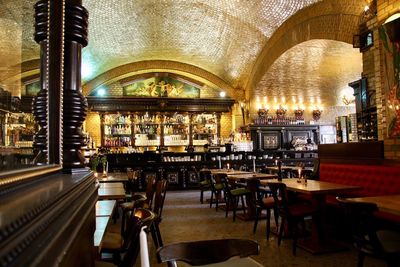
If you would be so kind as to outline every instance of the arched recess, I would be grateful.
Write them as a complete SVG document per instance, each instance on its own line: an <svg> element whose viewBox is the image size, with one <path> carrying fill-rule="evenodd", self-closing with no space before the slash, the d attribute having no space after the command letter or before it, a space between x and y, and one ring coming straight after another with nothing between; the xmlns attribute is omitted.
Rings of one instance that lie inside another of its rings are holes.
<svg viewBox="0 0 400 267"><path fill-rule="evenodd" d="M341 41L352 44L353 34L358 34L360 14L363 10L365 3L363 0L327 0L315 4L301 10L291 17L276 30L262 50L255 63L248 82L245 88L246 99L250 99L251 93L266 72L276 59L286 51L296 45L303 42L314 39L324 39Z"/></svg>
<svg viewBox="0 0 400 267"><path fill-rule="evenodd" d="M83 95L89 95L91 91L99 86L108 84L117 80L127 77L127 75L133 75L139 73L144 73L156 71L162 71L174 73L186 73L192 76L194 76L207 81L216 86L227 93L227 95L235 99L239 99L243 97L243 91L237 90L219 77L203 69L192 65L174 61L156 60L152 60L148 61L144 61L134 62L116 67L100 75L83 85Z"/></svg>

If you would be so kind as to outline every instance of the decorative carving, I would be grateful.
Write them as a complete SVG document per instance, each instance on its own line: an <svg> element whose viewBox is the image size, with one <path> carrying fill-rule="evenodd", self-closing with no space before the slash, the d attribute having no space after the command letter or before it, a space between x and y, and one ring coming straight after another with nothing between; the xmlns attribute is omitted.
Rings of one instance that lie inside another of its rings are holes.
<svg viewBox="0 0 400 267"><path fill-rule="evenodd" d="M84 137L81 131L81 126L87 114L87 100L82 96L80 69L81 63L81 51L82 47L86 46L88 42L87 38L88 30L88 11L82 6L66 2L65 18L67 27L65 33L65 54L64 58L65 62L64 93L63 106L63 166L65 171L71 171L74 169L84 167L84 158L80 151L81 147L84 146Z"/></svg>
<svg viewBox="0 0 400 267"><path fill-rule="evenodd" d="M47 0L43 0L35 4L35 41L40 44L41 54L40 64L41 68L40 77L41 89L33 101L33 109L32 111L36 121L40 127L39 131L34 135L33 146L36 155L34 159L35 164L40 165L47 164L48 160L47 149L47 98L48 92L47 90L48 86L46 77L47 73L47 67L48 59L47 54L48 44L47 37L48 15L48 4Z"/></svg>
<svg viewBox="0 0 400 267"><path fill-rule="evenodd" d="M287 110L282 106L280 106L276 111L276 115L278 119L281 119L285 117Z"/></svg>
<svg viewBox="0 0 400 267"><path fill-rule="evenodd" d="M304 109L298 108L295 110L294 111L295 119L298 120L304 120Z"/></svg>

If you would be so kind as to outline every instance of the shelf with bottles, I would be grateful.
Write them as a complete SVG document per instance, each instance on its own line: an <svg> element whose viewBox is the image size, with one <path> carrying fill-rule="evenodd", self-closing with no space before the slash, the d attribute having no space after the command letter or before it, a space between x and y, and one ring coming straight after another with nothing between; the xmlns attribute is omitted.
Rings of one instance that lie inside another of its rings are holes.
<svg viewBox="0 0 400 267"><path fill-rule="evenodd" d="M135 146L159 146L160 144L160 136L155 134L135 134Z"/></svg>
<svg viewBox="0 0 400 267"><path fill-rule="evenodd" d="M199 145L203 145L207 144L210 139L213 140L217 138L217 118L215 114L198 114L193 117L193 144L194 146Z"/></svg>
<svg viewBox="0 0 400 267"><path fill-rule="evenodd" d="M123 136L106 136L104 137L103 146L106 147L123 147L130 146L132 145L132 141L131 137Z"/></svg>
<svg viewBox="0 0 400 267"><path fill-rule="evenodd" d="M305 125L305 121L304 119L300 119L293 117L282 117L264 116L259 116L254 119L254 125L261 125L259 126L266 125Z"/></svg>

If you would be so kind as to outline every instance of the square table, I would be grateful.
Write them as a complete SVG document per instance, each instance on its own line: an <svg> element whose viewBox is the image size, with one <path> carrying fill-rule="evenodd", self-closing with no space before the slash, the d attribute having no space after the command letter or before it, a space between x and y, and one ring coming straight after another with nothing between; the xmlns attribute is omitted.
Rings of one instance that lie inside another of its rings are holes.
<svg viewBox="0 0 400 267"><path fill-rule="evenodd" d="M349 200L360 202L362 202L375 203L378 207L379 210L382 211L396 215L400 215L400 195L385 195L381 196L364 197L354 198L349 198Z"/></svg>
<svg viewBox="0 0 400 267"><path fill-rule="evenodd" d="M308 180L306 184L297 182L297 179L282 179L282 181L274 180L261 180L260 183L266 185L270 182L280 182L285 183L287 190L311 195L312 204L316 207L317 213L312 218L312 226L311 239L307 240L300 240L297 245L314 254L320 253L331 252L338 250L343 247L339 244L332 242L325 238L325 235L323 225L325 218L325 204L326 195L331 194L339 194L345 192L361 189L361 186L353 186L313 180Z"/></svg>
<svg viewBox="0 0 400 267"><path fill-rule="evenodd" d="M111 216L113 212L116 205L116 200L100 200L96 202L95 209L96 213L96 217Z"/></svg>
<svg viewBox="0 0 400 267"><path fill-rule="evenodd" d="M126 198L125 197L125 191L124 187L122 183L118 183L108 184L100 183L100 186L98 190L98 199L112 199L117 200Z"/></svg>

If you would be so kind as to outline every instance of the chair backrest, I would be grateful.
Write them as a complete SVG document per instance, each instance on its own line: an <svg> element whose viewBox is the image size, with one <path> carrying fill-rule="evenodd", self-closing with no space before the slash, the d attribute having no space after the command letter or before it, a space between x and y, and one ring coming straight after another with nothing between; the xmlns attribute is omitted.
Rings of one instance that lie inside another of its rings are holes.
<svg viewBox="0 0 400 267"><path fill-rule="evenodd" d="M211 179L211 171L209 170L200 170L199 173L200 177L200 181L209 181L210 183Z"/></svg>
<svg viewBox="0 0 400 267"><path fill-rule="evenodd" d="M123 247L121 247L127 251L124 256L119 266L122 267L130 267L134 266L139 250L139 235L141 228L142 223L140 218L138 217L132 216L128 219L127 224L127 230L125 231Z"/></svg>
<svg viewBox="0 0 400 267"><path fill-rule="evenodd" d="M251 200L255 202L253 203L256 204L258 202L262 201L262 195L260 191L260 180L256 179L247 179L246 184L247 184L247 188L251 193Z"/></svg>
<svg viewBox="0 0 400 267"><path fill-rule="evenodd" d="M226 177L226 174L216 173L217 174L212 174L211 177L211 186L213 190L216 190L216 187L214 186L218 185L223 184L223 178Z"/></svg>
<svg viewBox="0 0 400 267"><path fill-rule="evenodd" d="M195 266L216 263L225 261L234 256L245 257L252 255L258 255L260 249L258 243L255 241L247 239L219 239L215 240L208 240L185 242L176 243L163 246L157 250L157 258L159 263L164 262L171 262L182 261Z"/></svg>
<svg viewBox="0 0 400 267"><path fill-rule="evenodd" d="M126 251L119 267L132 267L134 266L139 253L140 243L139 235L142 227L145 226L149 227L153 222L156 217L154 213L145 209L139 208L135 210L134 216L130 217L128 229L126 233L126 242L124 239L124 245L126 245Z"/></svg>
<svg viewBox="0 0 400 267"><path fill-rule="evenodd" d="M127 168L127 175L128 179L126 185L127 183L127 191L131 193L137 192L139 188L139 178L138 171L134 170L130 168Z"/></svg>
<svg viewBox="0 0 400 267"><path fill-rule="evenodd" d="M289 216L291 215L289 211L288 205L289 205L287 197L286 186L284 183L278 182L268 182L268 186L274 199L275 207L279 210L279 214L282 216Z"/></svg>
<svg viewBox="0 0 400 267"><path fill-rule="evenodd" d="M163 179L159 181L158 181L156 186L156 190L154 202L153 212L157 214L158 218L161 219L163 207L165 200L168 185L168 181L167 179Z"/></svg>
<svg viewBox="0 0 400 267"><path fill-rule="evenodd" d="M151 209L153 202L154 194L156 186L157 180L156 176L150 175L148 177L147 175L146 188L146 195L148 207Z"/></svg>
<svg viewBox="0 0 400 267"><path fill-rule="evenodd" d="M377 227L376 220L373 213L379 210L375 203L359 202L339 197L336 197L339 204L343 209L345 214L345 218L350 228L351 232L353 236L354 243L356 247L364 247L368 243L375 252L382 253L383 249L376 235Z"/></svg>

